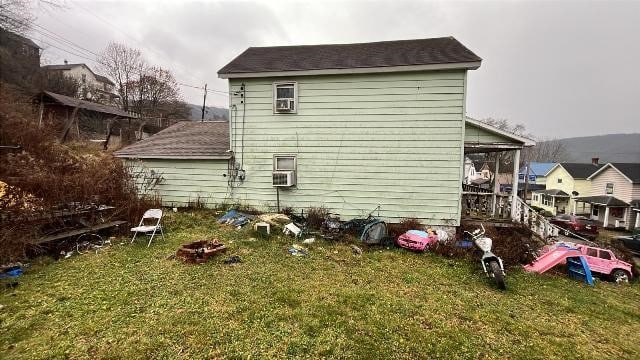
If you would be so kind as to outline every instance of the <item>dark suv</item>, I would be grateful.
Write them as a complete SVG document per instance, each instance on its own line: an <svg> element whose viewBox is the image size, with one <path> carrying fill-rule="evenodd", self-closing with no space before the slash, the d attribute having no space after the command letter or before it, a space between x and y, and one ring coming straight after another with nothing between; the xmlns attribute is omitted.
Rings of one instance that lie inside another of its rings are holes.
<svg viewBox="0 0 640 360"><path fill-rule="evenodd" d="M562 214L556 216L550 220L551 223L563 229L564 229L564 235L570 235L570 232L587 238L594 239L598 236L598 226L591 220L583 216L570 215L566 214Z"/></svg>

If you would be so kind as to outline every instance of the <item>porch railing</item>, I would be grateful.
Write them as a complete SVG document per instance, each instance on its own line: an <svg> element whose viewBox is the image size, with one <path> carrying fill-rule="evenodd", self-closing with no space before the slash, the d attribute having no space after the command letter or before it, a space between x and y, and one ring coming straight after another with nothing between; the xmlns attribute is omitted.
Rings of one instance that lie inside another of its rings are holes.
<svg viewBox="0 0 640 360"><path fill-rule="evenodd" d="M493 204L494 193L488 192L473 192L476 189L466 188L463 185L463 190L472 190L472 192L463 191L462 208L462 216L488 219L500 221L511 221L526 225L533 232L545 240L558 236L561 229L555 225L551 224L547 219L529 206L521 198L517 198L513 215L511 212L511 196L504 194L495 194L496 207L494 211Z"/></svg>

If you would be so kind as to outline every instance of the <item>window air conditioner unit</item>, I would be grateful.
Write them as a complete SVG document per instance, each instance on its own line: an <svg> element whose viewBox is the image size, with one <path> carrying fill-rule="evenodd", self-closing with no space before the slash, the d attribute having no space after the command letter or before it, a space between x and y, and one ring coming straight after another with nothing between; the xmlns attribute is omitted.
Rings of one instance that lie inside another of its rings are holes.
<svg viewBox="0 0 640 360"><path fill-rule="evenodd" d="M272 183L274 187L290 187L295 185L295 179L293 171L274 171L272 174Z"/></svg>
<svg viewBox="0 0 640 360"><path fill-rule="evenodd" d="M290 112L294 110L294 100L292 99L277 99L276 102L276 111L281 112Z"/></svg>

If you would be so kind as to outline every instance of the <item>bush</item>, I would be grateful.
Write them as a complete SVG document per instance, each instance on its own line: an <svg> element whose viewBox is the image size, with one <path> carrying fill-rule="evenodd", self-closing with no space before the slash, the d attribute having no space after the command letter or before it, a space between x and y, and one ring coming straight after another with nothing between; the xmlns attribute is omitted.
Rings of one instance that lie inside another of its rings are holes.
<svg viewBox="0 0 640 360"><path fill-rule="evenodd" d="M329 212L323 205L319 207L310 207L307 212L306 219L306 223L308 228L313 229L320 229L323 223L328 216Z"/></svg>
<svg viewBox="0 0 640 360"><path fill-rule="evenodd" d="M420 230L424 229L424 225L416 218L408 218L400 220L400 223L392 223L387 226L389 236L395 239L399 236L410 230Z"/></svg>
<svg viewBox="0 0 640 360"><path fill-rule="evenodd" d="M37 120L37 112L33 112L28 105L30 98L4 86L0 96L0 144L19 146L18 150L0 151L0 178L5 184L4 195L0 197L0 262L14 261L25 257L28 244L35 238L42 236L45 228L57 220L55 211L92 204L115 206L115 211L109 215L115 219L122 219L136 224L146 209L160 206L158 198L138 198L134 177L127 171L122 161L105 152L87 151L79 144L73 149L58 142L54 130L56 125L45 122L39 127ZM68 224L56 224L64 228Z"/></svg>

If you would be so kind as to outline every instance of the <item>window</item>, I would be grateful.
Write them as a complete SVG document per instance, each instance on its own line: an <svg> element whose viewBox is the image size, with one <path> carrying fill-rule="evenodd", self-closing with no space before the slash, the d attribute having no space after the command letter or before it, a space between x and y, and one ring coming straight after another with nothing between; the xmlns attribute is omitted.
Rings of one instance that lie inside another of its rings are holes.
<svg viewBox="0 0 640 360"><path fill-rule="evenodd" d="M609 260L611 260L611 253L609 251L605 251L601 250L599 252L599 258Z"/></svg>
<svg viewBox="0 0 640 360"><path fill-rule="evenodd" d="M588 248L587 251L587 256L596 257L597 257L597 249L593 248Z"/></svg>
<svg viewBox="0 0 640 360"><path fill-rule="evenodd" d="M606 184L605 193L607 195L612 195L614 191L614 184L612 183L608 183Z"/></svg>
<svg viewBox="0 0 640 360"><path fill-rule="evenodd" d="M558 178L557 181L557 183L562 183L562 178Z"/></svg>
<svg viewBox="0 0 640 360"><path fill-rule="evenodd" d="M82 83L86 83L86 74L81 74L81 77Z"/></svg>
<svg viewBox="0 0 640 360"><path fill-rule="evenodd" d="M293 82L288 82L286 83L274 83L273 92L274 100L273 98L274 113L297 113L297 83Z"/></svg>
<svg viewBox="0 0 640 360"><path fill-rule="evenodd" d="M533 201L539 202L538 201L538 196L539 195L535 194L533 196Z"/></svg>
<svg viewBox="0 0 640 360"><path fill-rule="evenodd" d="M519 174L519 180L524 180L524 178L525 174L521 174L523 173Z"/></svg>
<svg viewBox="0 0 640 360"><path fill-rule="evenodd" d="M597 217L599 214L599 210L598 206L593 206L592 209L592 215Z"/></svg>
<svg viewBox="0 0 640 360"><path fill-rule="evenodd" d="M273 166L273 171L296 171L296 156L292 155L274 155Z"/></svg>

